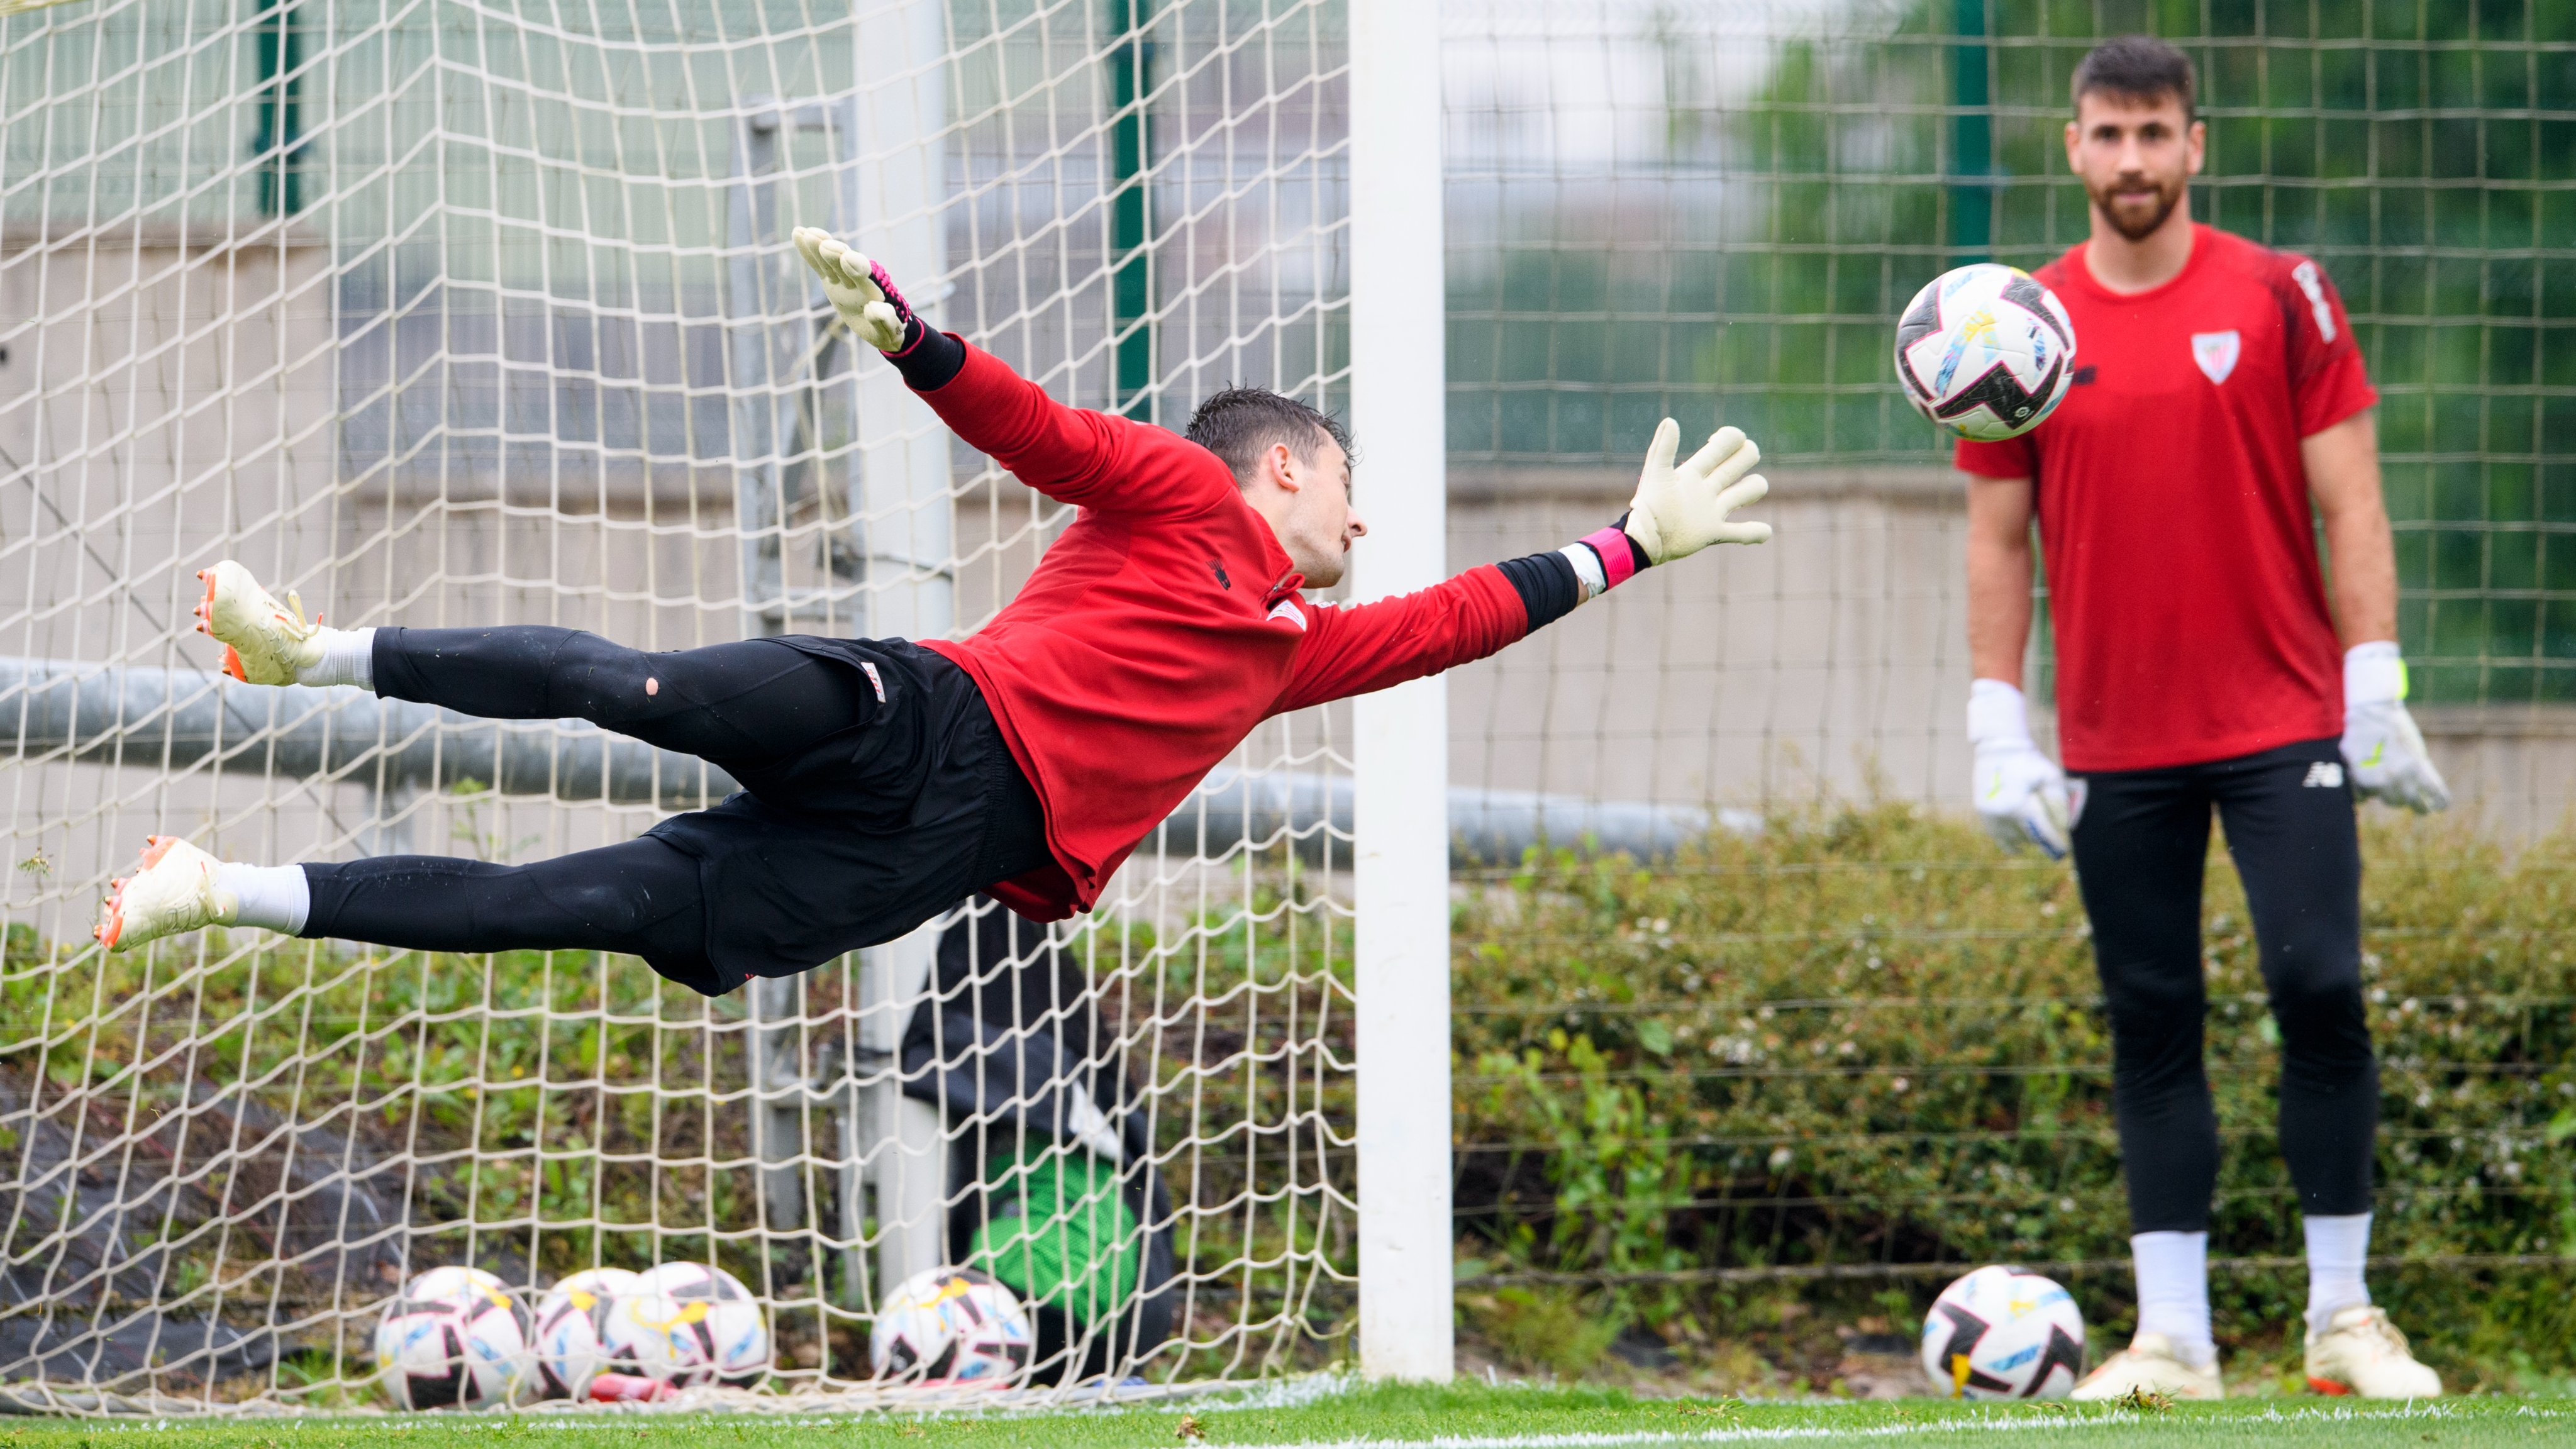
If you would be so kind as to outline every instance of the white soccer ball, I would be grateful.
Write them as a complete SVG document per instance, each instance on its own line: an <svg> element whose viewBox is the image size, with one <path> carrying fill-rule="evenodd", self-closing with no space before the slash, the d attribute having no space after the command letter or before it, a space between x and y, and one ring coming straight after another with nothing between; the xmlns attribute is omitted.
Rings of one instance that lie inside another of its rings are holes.
<svg viewBox="0 0 2576 1449"><path fill-rule="evenodd" d="M556 1283L540 1301L534 1317L534 1363L545 1397L584 1399L596 1374L613 1367L603 1340L609 1311L617 1297L634 1291L641 1276L625 1269L597 1268L574 1273Z"/></svg>
<svg viewBox="0 0 2576 1449"><path fill-rule="evenodd" d="M531 1361L526 1324L519 1306L498 1276L471 1267L444 1267L416 1275L386 1307L373 1340L379 1375L395 1403L407 1409L479 1408L516 1399L531 1378Z"/></svg>
<svg viewBox="0 0 2576 1449"><path fill-rule="evenodd" d="M638 1275L636 1283L609 1306L600 1336L611 1367L683 1388L711 1382L745 1385L758 1381L771 1367L770 1335L760 1305L739 1281L717 1269L697 1264L666 1264Z"/></svg>
<svg viewBox="0 0 2576 1449"><path fill-rule="evenodd" d="M2073 377L2076 337L2066 310L2056 296L2026 272L2000 264L1976 264L1951 270L1925 286L1906 307L1895 334L1894 367L1907 398L1924 416L1966 438L1996 442L2037 427L2063 399Z"/></svg>
<svg viewBox="0 0 2576 1449"><path fill-rule="evenodd" d="M880 1304L871 1339L871 1356L879 1378L1007 1387L1025 1373L1034 1354L1035 1334L1030 1317L1011 1290L980 1270L940 1266L912 1276L887 1293Z"/></svg>
<svg viewBox="0 0 2576 1449"><path fill-rule="evenodd" d="M695 1311L687 1305L705 1305L692 1322L715 1381L740 1387L755 1383L769 1372L773 1363L773 1343L761 1304L743 1283L725 1270L706 1264L681 1262L662 1264L639 1275L637 1290L660 1293L683 1306L683 1317Z"/></svg>
<svg viewBox="0 0 2576 1449"><path fill-rule="evenodd" d="M2068 1291L2046 1277L2015 1267L1986 1265L1958 1279L1940 1294L1923 1325L1922 1361L1936 1391L1944 1396L1978 1399L2062 1398L2084 1373L2085 1333L2081 1314Z"/></svg>

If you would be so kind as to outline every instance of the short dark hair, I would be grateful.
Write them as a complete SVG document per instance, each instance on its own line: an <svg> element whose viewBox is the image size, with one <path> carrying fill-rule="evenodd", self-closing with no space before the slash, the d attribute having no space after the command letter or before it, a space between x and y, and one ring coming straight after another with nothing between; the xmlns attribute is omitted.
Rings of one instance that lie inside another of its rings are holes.
<svg viewBox="0 0 2576 1449"><path fill-rule="evenodd" d="M2196 118L2196 90L2191 61L2181 50L2162 40L2134 34L2113 39L2088 53L2075 69L2070 86L2070 104L2078 110L2085 94L2100 91L2131 101L2151 104L2170 96L2180 100L2187 125Z"/></svg>
<svg viewBox="0 0 2576 1449"><path fill-rule="evenodd" d="M1185 435L1223 460L1241 484L1247 481L1260 456L1273 444L1286 444L1301 462L1313 462L1318 444L1327 439L1338 445L1355 465L1357 450L1345 425L1335 417L1288 396L1258 387L1228 387L1209 396L1194 410Z"/></svg>

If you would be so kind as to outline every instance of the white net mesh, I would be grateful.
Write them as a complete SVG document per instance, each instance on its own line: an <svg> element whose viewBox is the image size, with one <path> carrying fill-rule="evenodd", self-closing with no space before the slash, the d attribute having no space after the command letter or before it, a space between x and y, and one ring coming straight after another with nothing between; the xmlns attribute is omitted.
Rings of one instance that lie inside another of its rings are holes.
<svg viewBox="0 0 2576 1449"><path fill-rule="evenodd" d="M1002 1261L1053 1315L1052 1376L1232 1377L1339 1357L1353 1315L1348 714L1329 710L1264 727L1077 929L1033 941L993 914L715 1003L599 956L427 958L233 933L107 959L84 946L93 901L147 831L181 831L237 860L329 859L409 848L521 861L628 837L701 796L691 764L563 725L498 728L389 705L221 685L186 627L193 568L231 554L341 623L580 625L652 649L779 632L962 634L1010 598L1063 516L953 443L874 361L855 367L783 244L807 220L882 256L925 308L1073 401L1173 422L1232 380L1347 402L1344 0L956 0L672 7L81 0L0 22L0 912L0 1388L50 1401L332 1404L368 1396L364 1329L404 1271L471 1260L533 1287L581 1265L715 1258L771 1306L785 1388L818 1392L865 1377L868 1317L887 1276L927 1262ZM2090 949L2063 870L1999 856L1966 825L1961 495L1934 433L1900 405L1883 360L1894 309L1926 279L1973 256L2042 264L2084 233L2059 146L2068 68L2099 36L2159 24L2195 58L2214 139L2195 214L2317 259L2339 285L2374 375L2420 717L2473 822L2503 844L2546 838L2570 797L2567 530L2569 258L2575 14L2566 5L2026 6L1941 0L1446 0L1448 539L1453 566L1557 546L1616 514L1655 418L1744 424L1769 454L1776 543L1651 574L1450 683L1452 826L1506 860L1459 877L1456 1187L1469 1349L1571 1375L1549 1324L1728 1322L1735 1290L1850 1292L1855 1315L1989 1258L2059 1265L2100 1325L2121 1321L2126 1227ZM2563 1301L2573 1180L2532 1163L2571 1126L2562 847L2500 855L2371 816L2370 986L2386 1070L2378 1231L2405 1257L2418 1342L2499 1342L2470 1308ZM2214 869L2209 924L2233 1322L2269 1334L2299 1241L2271 1125L2278 1060L2230 872ZM1639 869L1511 859L1533 833L1665 846L1723 828ZM2046 612L2031 669L2047 735Z"/></svg>
<svg viewBox="0 0 2576 1449"><path fill-rule="evenodd" d="M531 1289L579 1266L714 1259L766 1300L780 1347L775 1389L808 1390L867 1378L867 1320L889 1273L973 1261L1022 1286L1039 1313L1042 1380L1235 1376L1336 1355L1349 1301L1347 834L1331 813L1343 735L1323 713L1268 725L1081 924L1017 938L990 907L791 980L703 1000L630 959L568 953L445 958L220 931L108 957L86 943L95 900L147 832L184 833L225 858L269 862L412 850L520 861L628 837L701 796L693 764L567 725L491 727L346 692L258 690L221 681L190 625L194 569L229 555L338 624L555 623L662 650L780 631L929 636L970 632L1012 594L1066 514L966 451L873 358L857 366L785 238L817 223L884 260L930 316L995 350L1065 400L1180 419L1200 394L1242 380L1332 403L1344 368L1338 6L954 0L642 5L97 0L0 21L0 781L8 840L0 1060L0 1386L57 1405L364 1402L376 1306L408 1272L471 1261Z"/></svg>

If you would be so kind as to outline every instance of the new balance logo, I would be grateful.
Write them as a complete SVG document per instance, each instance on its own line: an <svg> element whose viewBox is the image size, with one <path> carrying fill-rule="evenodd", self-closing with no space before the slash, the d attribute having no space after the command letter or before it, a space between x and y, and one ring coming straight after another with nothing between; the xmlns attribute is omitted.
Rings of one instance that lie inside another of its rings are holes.
<svg viewBox="0 0 2576 1449"><path fill-rule="evenodd" d="M2345 771L2341 763L2323 762L2313 762L2303 780L2303 787L2341 789L2345 783Z"/></svg>

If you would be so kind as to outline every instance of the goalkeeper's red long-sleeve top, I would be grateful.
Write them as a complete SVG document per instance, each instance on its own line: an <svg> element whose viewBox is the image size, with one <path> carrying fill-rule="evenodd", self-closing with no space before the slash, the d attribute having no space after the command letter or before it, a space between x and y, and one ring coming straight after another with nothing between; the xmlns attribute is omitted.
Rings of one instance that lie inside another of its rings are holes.
<svg viewBox="0 0 2576 1449"><path fill-rule="evenodd" d="M991 893L1023 917L1049 921L1089 908L1124 859L1262 719L1421 677L1494 652L1527 633L1530 612L1499 568L1484 564L1421 592L1360 605L1313 605L1266 522L1242 497L1227 465L1208 450L1163 428L1060 404L991 355L970 346L962 370L923 396L952 430L1038 491L1081 510L1008 607L964 641L924 641L968 671L980 686L1002 735L1043 804L1053 864L997 885Z"/></svg>

